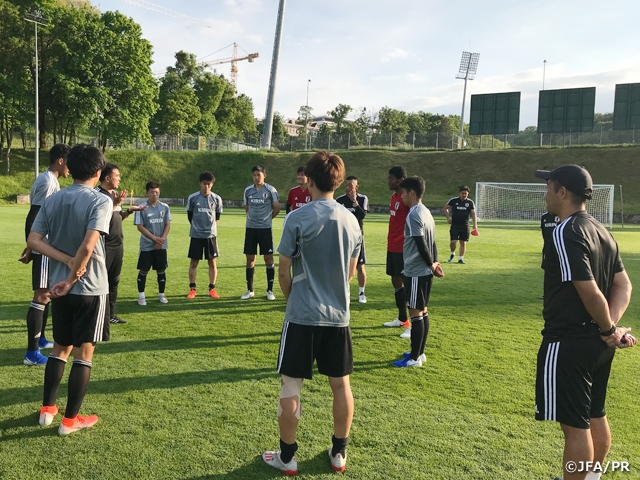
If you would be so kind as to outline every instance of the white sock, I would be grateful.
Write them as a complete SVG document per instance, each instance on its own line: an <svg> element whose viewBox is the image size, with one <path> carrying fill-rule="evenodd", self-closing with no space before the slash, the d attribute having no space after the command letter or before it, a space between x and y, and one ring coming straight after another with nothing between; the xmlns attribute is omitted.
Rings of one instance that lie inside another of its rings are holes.
<svg viewBox="0 0 640 480"><path fill-rule="evenodd" d="M463 256L462 254L459 258L459 260L463 260Z"/></svg>
<svg viewBox="0 0 640 480"><path fill-rule="evenodd" d="M451 253L451 257L454 257L455 255L455 251L452 251Z"/></svg>
<svg viewBox="0 0 640 480"><path fill-rule="evenodd" d="M363 295L365 291L365 287L359 287L359 294Z"/></svg>
<svg viewBox="0 0 640 480"><path fill-rule="evenodd" d="M143 292L139 292L139 298L145 298L145 293Z"/></svg>
<svg viewBox="0 0 640 480"><path fill-rule="evenodd" d="M600 480L601 476L601 473L589 472L585 478L585 480Z"/></svg>

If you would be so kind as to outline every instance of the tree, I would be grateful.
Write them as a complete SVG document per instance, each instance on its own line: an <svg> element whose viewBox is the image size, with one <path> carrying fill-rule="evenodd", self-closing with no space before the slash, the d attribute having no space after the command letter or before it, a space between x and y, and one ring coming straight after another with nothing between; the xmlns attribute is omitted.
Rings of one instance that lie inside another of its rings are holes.
<svg viewBox="0 0 640 480"><path fill-rule="evenodd" d="M378 114L380 131L384 133L394 133L394 138L398 138L399 141L404 141L409 131L408 116L405 112L387 107L383 107Z"/></svg>
<svg viewBox="0 0 640 480"><path fill-rule="evenodd" d="M343 127L346 118L348 114L352 111L352 107L348 105L344 104L339 104L335 108L327 113L328 115L332 117L335 124L335 130L337 134L347 133Z"/></svg>
<svg viewBox="0 0 640 480"><path fill-rule="evenodd" d="M284 125L284 120L281 114L275 111L273 118L272 127L272 144L276 146L281 146L285 145L290 141L290 137L286 128ZM264 120L263 120L257 124L257 131L262 135L264 135Z"/></svg>
<svg viewBox="0 0 640 480"><path fill-rule="evenodd" d="M172 134L181 137L200 120L200 111L197 104L198 100L194 92L188 85L184 85L179 89L168 94L166 104L163 113L163 123L166 128L166 133Z"/></svg>

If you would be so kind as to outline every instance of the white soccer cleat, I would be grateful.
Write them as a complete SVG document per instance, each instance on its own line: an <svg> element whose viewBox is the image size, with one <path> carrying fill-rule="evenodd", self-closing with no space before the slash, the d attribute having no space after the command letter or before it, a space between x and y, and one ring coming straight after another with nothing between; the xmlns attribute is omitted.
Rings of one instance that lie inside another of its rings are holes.
<svg viewBox="0 0 640 480"><path fill-rule="evenodd" d="M52 406L42 406L40 411L39 420L39 426L50 426L55 416L58 412L58 408L54 405Z"/></svg>
<svg viewBox="0 0 640 480"><path fill-rule="evenodd" d="M252 291L247 291L245 294L240 297L241 299L246 300L250 298L254 297L254 292Z"/></svg>
<svg viewBox="0 0 640 480"><path fill-rule="evenodd" d="M332 457L332 448L328 448L328 453L331 463L331 467L333 471L339 472L343 472L346 467L346 451L344 457L339 453Z"/></svg>
<svg viewBox="0 0 640 480"><path fill-rule="evenodd" d="M159 294L158 297L159 302L165 304L169 303L168 302L168 299L167 299L165 294Z"/></svg>
<svg viewBox="0 0 640 480"><path fill-rule="evenodd" d="M293 476L298 473L297 462L295 455L290 462L285 464L280 458L281 452L279 451L268 451L263 453L262 457L265 463L268 465L278 469L283 473L288 476Z"/></svg>
<svg viewBox="0 0 640 480"><path fill-rule="evenodd" d="M367 298L364 293L360 293L358 297L358 301L361 303L366 304L367 302Z"/></svg>
<svg viewBox="0 0 640 480"><path fill-rule="evenodd" d="M411 328L407 328L400 336L400 338L411 338Z"/></svg>
<svg viewBox="0 0 640 480"><path fill-rule="evenodd" d="M385 321L383 325L386 327L400 327L404 326L404 323L397 318L392 321L386 322Z"/></svg>
<svg viewBox="0 0 640 480"><path fill-rule="evenodd" d="M276 298L273 292L271 291L267 291L266 296L267 300L272 301Z"/></svg>
<svg viewBox="0 0 640 480"><path fill-rule="evenodd" d="M146 306L147 305L145 297L144 294L140 295L139 296L138 301L138 305L142 306Z"/></svg>

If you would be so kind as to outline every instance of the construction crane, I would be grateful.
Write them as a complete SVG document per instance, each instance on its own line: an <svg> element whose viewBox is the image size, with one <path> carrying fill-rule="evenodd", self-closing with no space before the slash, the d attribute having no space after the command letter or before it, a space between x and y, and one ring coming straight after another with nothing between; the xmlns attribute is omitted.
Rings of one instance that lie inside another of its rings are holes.
<svg viewBox="0 0 640 480"><path fill-rule="evenodd" d="M238 57L238 46L236 42L233 43L233 56L221 59L204 62L203 61L203 65L208 67L221 64L227 63L231 63L231 71L230 80L235 89L237 89L237 83L238 71L237 62L241 61L246 60L251 63L253 63L255 59L259 57L259 53L252 53L242 57Z"/></svg>

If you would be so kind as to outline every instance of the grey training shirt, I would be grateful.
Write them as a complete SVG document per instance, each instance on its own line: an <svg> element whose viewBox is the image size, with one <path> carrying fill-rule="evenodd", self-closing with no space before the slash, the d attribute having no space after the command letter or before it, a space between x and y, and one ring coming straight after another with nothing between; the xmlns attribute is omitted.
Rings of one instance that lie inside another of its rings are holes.
<svg viewBox="0 0 640 480"><path fill-rule="evenodd" d="M281 240L277 250L282 255L292 258L292 287L286 308L285 321L302 325L344 327L349 325L350 314L349 310L350 290L348 279L350 259L358 257L362 241L362 234L357 221L353 215L334 200L319 199L289 213L285 218Z"/></svg>
<svg viewBox="0 0 640 480"><path fill-rule="evenodd" d="M405 222L403 251L404 267L403 275L407 277L416 277L433 275L432 271L426 264L419 252L414 239L410 237L422 236L424 240L432 260L436 262L434 243L435 245L435 223L429 209L420 202L410 209Z"/></svg>
<svg viewBox="0 0 640 480"><path fill-rule="evenodd" d="M256 189L255 185L251 185L244 190L243 206L248 206L247 218L246 223L246 228L272 228L272 221L273 203L279 203L278 191L271 185L264 183L260 189Z"/></svg>
<svg viewBox="0 0 640 480"><path fill-rule="evenodd" d="M216 213L220 214L223 210L222 201L221 197L212 192L206 197L199 191L189 196L187 201L186 210L192 212L193 215L191 220L190 237L195 238L211 238L217 236Z"/></svg>
<svg viewBox="0 0 640 480"><path fill-rule="evenodd" d="M110 198L84 184L73 184L47 198L41 207L31 230L49 237L45 240L53 247L73 257L83 242L88 230L95 230L104 234L108 233L114 203ZM92 296L108 294L109 288L105 257L104 235L101 235L86 266L86 273L71 287L70 294ZM49 287L68 278L70 271L67 265L50 259Z"/></svg>
<svg viewBox="0 0 640 480"><path fill-rule="evenodd" d="M31 188L30 197L30 202L32 206L41 206L44 202L46 198L60 190L58 179L52 171L47 170L40 174L39 174Z"/></svg>
<svg viewBox="0 0 640 480"><path fill-rule="evenodd" d="M144 201L140 206L147 206L147 210L135 212L134 221L134 225L142 225L154 235L159 237L163 234L165 227L167 221L171 221L171 216L169 206L165 203L158 201L155 207ZM150 251L155 250L155 244L152 240L141 234L140 243L140 251ZM168 245L168 239L165 239L162 249L167 249Z"/></svg>

